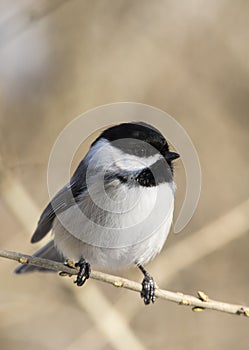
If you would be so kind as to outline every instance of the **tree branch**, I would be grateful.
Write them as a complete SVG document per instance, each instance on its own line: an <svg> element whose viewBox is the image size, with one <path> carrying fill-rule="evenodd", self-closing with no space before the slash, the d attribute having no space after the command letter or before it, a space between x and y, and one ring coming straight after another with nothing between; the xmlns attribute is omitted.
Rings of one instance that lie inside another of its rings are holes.
<svg viewBox="0 0 249 350"><path fill-rule="evenodd" d="M249 318L249 306L231 304L213 300L208 297L205 293L198 291L198 297L196 297L177 292L177 293L160 289L156 289L156 297L162 299L167 300L182 305L192 307L192 310L197 312L205 309L209 309L236 315L243 315ZM1 257L17 261L22 264L28 264L49 269L54 271L61 272L60 275L65 276L77 275L78 269L64 265L63 263L57 262L20 253L0 249L0 257ZM110 284L116 287L120 287L141 293L141 284L127 279L97 271L92 271L90 278Z"/></svg>

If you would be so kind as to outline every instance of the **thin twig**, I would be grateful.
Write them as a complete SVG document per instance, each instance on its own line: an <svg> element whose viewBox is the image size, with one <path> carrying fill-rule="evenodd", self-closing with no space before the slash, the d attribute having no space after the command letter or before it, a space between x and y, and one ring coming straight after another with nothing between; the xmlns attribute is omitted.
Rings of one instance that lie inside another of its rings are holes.
<svg viewBox="0 0 249 350"><path fill-rule="evenodd" d="M162 299L177 303L177 304L192 307L192 310L197 312L205 309L209 309L219 311L230 314L239 315L243 315L249 318L249 308L248 306L232 304L222 302L210 299L204 292L198 292L198 297L196 297L177 292L177 293L160 289L156 289L156 297ZM66 273L64 275L77 275L78 271L76 268L67 266L62 263L41 258L35 257L20 253L0 249L0 257L1 257L17 261L23 264L28 264L49 269L54 271ZM141 284L127 279L97 271L91 271L91 278L100 281L110 284L116 287L120 287L141 293Z"/></svg>

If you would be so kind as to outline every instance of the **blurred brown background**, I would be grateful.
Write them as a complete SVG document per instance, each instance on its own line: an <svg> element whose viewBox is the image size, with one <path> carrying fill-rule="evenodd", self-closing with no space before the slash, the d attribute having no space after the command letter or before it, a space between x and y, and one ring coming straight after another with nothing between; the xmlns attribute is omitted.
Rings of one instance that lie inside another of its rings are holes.
<svg viewBox="0 0 249 350"><path fill-rule="evenodd" d="M201 162L203 181L201 197L196 213L181 235L171 235L163 252L148 267L162 288L194 294L202 289L212 298L229 302L249 304L249 258L248 215L241 216L248 208L248 177L249 47L248 42L249 2L228 0L148 1L111 0L95 1L30 0L12 1L0 0L0 188L1 248L29 253L37 249L28 243L41 211L48 199L46 180L47 164L52 145L61 130L78 115L93 107L112 102L131 101L149 104L167 111L185 128L196 146ZM249 323L245 318L208 311L196 314L189 309L159 299L153 306L145 307L137 294L103 285L92 280L82 289L76 288L70 279L62 279L54 275L38 274L18 277L11 272L16 265L13 261L1 260L0 323L0 346L2 350L22 349L52 350L156 349L192 350L197 349L249 349ZM177 198L177 211L182 201L185 183L182 163L176 164ZM134 269L122 275L141 281L141 275ZM222 220L223 231L215 230L217 220Z"/></svg>

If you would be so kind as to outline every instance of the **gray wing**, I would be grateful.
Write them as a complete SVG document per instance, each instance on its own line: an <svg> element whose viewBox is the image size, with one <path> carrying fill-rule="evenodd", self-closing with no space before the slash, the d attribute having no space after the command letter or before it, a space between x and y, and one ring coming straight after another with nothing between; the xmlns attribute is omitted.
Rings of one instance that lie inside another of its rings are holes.
<svg viewBox="0 0 249 350"><path fill-rule="evenodd" d="M86 173L87 163L84 158L77 168L70 181L69 184L65 185L55 196L52 200L47 206L41 215L36 229L30 241L33 243L40 241L52 228L53 222L57 214L58 214L66 210L75 204L79 199L82 194L86 189Z"/></svg>

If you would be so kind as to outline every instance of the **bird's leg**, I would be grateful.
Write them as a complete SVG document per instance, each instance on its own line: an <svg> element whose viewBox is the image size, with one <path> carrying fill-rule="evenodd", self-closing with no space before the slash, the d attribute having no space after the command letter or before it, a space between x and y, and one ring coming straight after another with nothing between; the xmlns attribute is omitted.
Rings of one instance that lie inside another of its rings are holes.
<svg viewBox="0 0 249 350"><path fill-rule="evenodd" d="M91 270L90 264L83 258L81 258L76 264L75 262L75 267L79 267L79 271L77 275L77 277L74 283L78 284L76 285L78 286L82 286L90 276Z"/></svg>
<svg viewBox="0 0 249 350"><path fill-rule="evenodd" d="M144 268L142 265L138 264L137 265L138 267L144 275L144 280L143 278L142 285L141 298L143 298L145 305L149 305L151 301L153 304L155 301L155 290L156 286L153 278Z"/></svg>

